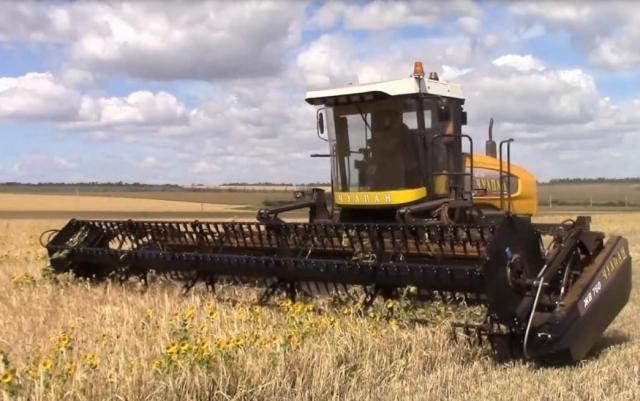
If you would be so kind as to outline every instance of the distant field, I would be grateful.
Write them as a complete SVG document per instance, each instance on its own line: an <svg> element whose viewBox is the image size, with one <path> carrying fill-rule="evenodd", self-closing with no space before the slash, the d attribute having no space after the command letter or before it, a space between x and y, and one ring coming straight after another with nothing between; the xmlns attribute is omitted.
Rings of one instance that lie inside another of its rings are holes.
<svg viewBox="0 0 640 401"><path fill-rule="evenodd" d="M136 184L83 183L73 184L30 184L8 183L0 183L0 192L11 193L15 192L24 193L49 193L53 192L58 193L65 193L86 192L90 193L99 192L103 193L116 192L219 192L223 191L258 192L291 192L302 189L314 187L319 187L329 191L331 187L325 184L317 185L292 185L259 184L233 185L228 184L216 186L196 186Z"/></svg>
<svg viewBox="0 0 640 401"><path fill-rule="evenodd" d="M636 183L618 183L610 182L608 183L564 183L540 184L538 188L540 204L547 206L551 200L553 205L567 205L598 206L625 206L625 202L628 206L640 206L640 184Z"/></svg>
<svg viewBox="0 0 640 401"><path fill-rule="evenodd" d="M149 190L141 191L107 191L87 190L83 188L76 190L72 188L68 188L64 190L53 190L44 188L40 191L36 191L32 189L25 191L17 190L10 192L13 193L83 197L110 197L160 200L186 202L252 206L257 208L264 206L264 202L271 202L294 201L293 192L279 191L257 191L223 190L187 190L153 191Z"/></svg>
<svg viewBox="0 0 640 401"><path fill-rule="evenodd" d="M247 207L241 204L236 205L213 203L198 203L194 202L148 199L111 196L81 196L34 194L12 194L0 193L0 218L37 218L41 219L58 218L64 219L75 218L153 218L174 219L178 218L195 219L213 218L236 219L240 218L245 219L254 217L255 211L253 207Z"/></svg>
<svg viewBox="0 0 640 401"><path fill-rule="evenodd" d="M293 201L293 197L284 193L275 193L276 197L268 192L266 198L257 193L245 192L214 192L206 193L204 199L189 192L120 192L106 193L97 192L83 194L79 196L69 193L64 194L18 193L0 193L0 218L59 218L64 219L73 218L139 218L150 219L154 218L171 219L237 219L254 220L257 209L264 206L265 202L272 203Z"/></svg>
<svg viewBox="0 0 640 401"><path fill-rule="evenodd" d="M250 191L265 191L269 192L278 191L292 192L311 187L307 186L286 185L224 185L216 188L222 190ZM317 186L328 192L332 190L330 186Z"/></svg>
<svg viewBox="0 0 640 401"><path fill-rule="evenodd" d="M163 200L108 196L77 196L30 194L0 194L0 210L7 211L115 211L142 212L164 212L168 211L175 212L220 211L230 211L233 207L227 204L206 203L202 204L186 201Z"/></svg>
<svg viewBox="0 0 640 401"><path fill-rule="evenodd" d="M299 188L295 186L254 186L203 188L185 188L177 186L154 186L136 185L129 186L107 185L42 185L36 186L14 185L0 185L0 218L108 218L217 219L253 219L257 210L262 207L273 206L294 201L293 191ZM563 214L627 213L640 210L640 183L556 183L539 185L539 214ZM299 211L290 213L297 218L305 217L307 211Z"/></svg>
<svg viewBox="0 0 640 401"><path fill-rule="evenodd" d="M120 185L87 185L40 185L36 186L22 185L0 185L0 193L27 193L84 196L120 197L202 203L236 205L244 205L248 208L256 209L260 207L284 203L293 200L293 192L303 187L292 185L233 185L217 187L200 187L192 188L176 186ZM538 198L541 207L546 208L551 204L552 208L568 206L582 208L619 207L640 208L640 182L601 182L599 183L540 183L538 187ZM331 189L323 187L328 193Z"/></svg>

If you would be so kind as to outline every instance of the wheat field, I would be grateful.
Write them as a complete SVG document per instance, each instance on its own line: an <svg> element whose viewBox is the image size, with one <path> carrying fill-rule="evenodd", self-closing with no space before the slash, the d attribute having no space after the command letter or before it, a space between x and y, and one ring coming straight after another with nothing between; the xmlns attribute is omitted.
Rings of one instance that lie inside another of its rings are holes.
<svg viewBox="0 0 640 401"><path fill-rule="evenodd" d="M51 212L62 211L83 212L87 211L94 212L185 212L215 211L220 212L233 210L244 205L234 205L211 203L202 203L174 200L138 199L123 197L54 195L32 194L15 194L1 193L0 198L0 210L8 212L26 211L31 212L44 211Z"/></svg>
<svg viewBox="0 0 640 401"><path fill-rule="evenodd" d="M634 289L631 301L606 332L591 358L571 366L541 366L525 361L498 363L491 359L489 349L452 341L449 323L462 315L456 308L441 305L421 311L431 324L415 325L407 318L413 313L400 304L380 302L366 315L354 314L355 305L327 300L293 304L281 298L268 308L254 305L254 290L225 288L213 294L200 287L183 297L178 285L162 281L154 282L146 292L134 284L92 284L63 277L52 278L42 272L47 263L44 251L37 242L40 231L62 225L64 220L22 220L0 220L0 395L7 400L431 400L634 400L640 398L640 301ZM633 258L640 256L640 214L594 215L594 229L628 237ZM540 217L542 221L561 221L562 216Z"/></svg>

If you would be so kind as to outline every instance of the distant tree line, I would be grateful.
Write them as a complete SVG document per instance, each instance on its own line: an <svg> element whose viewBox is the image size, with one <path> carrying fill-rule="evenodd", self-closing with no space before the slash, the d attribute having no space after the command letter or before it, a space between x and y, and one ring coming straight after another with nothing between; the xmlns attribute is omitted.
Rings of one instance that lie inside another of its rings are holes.
<svg viewBox="0 0 640 401"><path fill-rule="evenodd" d="M295 187L298 186L327 186L331 184L325 183L291 184L289 183L260 183L256 184L246 183L227 183L217 187L213 186L212 187L199 184L193 184L190 186L186 186L174 184L148 184L137 182L128 183L119 181L117 182L49 182L27 183L12 181L8 182L0 182L0 192L4 193L11 192L48 193L48 192L61 193L89 193L98 192L102 193L111 192L207 192L230 191L257 191L258 189L251 186L263 186L262 190L267 191L278 190L277 186Z"/></svg>
<svg viewBox="0 0 640 401"><path fill-rule="evenodd" d="M286 183L260 182L256 183L238 182L230 182L228 183L224 183L220 186L329 186L332 184L328 183L318 182L296 184L294 183Z"/></svg>
<svg viewBox="0 0 640 401"><path fill-rule="evenodd" d="M41 192L71 193L104 192L173 192L182 191L184 187L174 184L147 184L136 182L132 183L118 182L81 182L71 183L49 182L30 183L12 182L2 182L0 185L0 192L32 192L36 193Z"/></svg>
<svg viewBox="0 0 640 401"><path fill-rule="evenodd" d="M136 182L128 183L119 181L117 182L78 182L74 183L56 182L20 183L22 182L4 182L0 183L1 186L25 186L29 187L48 186L82 187L174 187L179 188L180 186L176 184L148 184Z"/></svg>
<svg viewBox="0 0 640 401"><path fill-rule="evenodd" d="M566 178L550 179L549 184L560 183L558 184L566 183L640 183L640 177L611 178L599 177L597 178Z"/></svg>
<svg viewBox="0 0 640 401"><path fill-rule="evenodd" d="M129 183L120 181L116 182L49 182L27 183L10 181L8 182L0 182L0 186L6 187L9 186L14 187L18 186L25 187L107 187L138 188L183 188L183 185L173 184L151 184L136 182ZM551 179L547 182L540 182L539 184L589 183L640 183L640 177L611 178L600 177L596 178L561 178ZM255 183L243 182L227 182L219 186L310 186L330 186L330 182L291 183L283 182L278 183L270 182L259 182ZM204 187L204 184L192 184L191 187Z"/></svg>

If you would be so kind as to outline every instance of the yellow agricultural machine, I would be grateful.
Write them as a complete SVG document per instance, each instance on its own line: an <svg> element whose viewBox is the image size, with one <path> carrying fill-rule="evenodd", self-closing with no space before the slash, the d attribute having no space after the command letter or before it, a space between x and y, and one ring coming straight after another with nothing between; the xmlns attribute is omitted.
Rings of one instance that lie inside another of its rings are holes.
<svg viewBox="0 0 640 401"><path fill-rule="evenodd" d="M511 139L496 144L489 133L485 155L475 154L473 139L461 131L467 120L461 86L440 81L434 72L425 77L421 62L415 64L413 76L403 79L307 92L307 103L318 106L317 135L328 144L329 154L312 156L327 157L331 164L332 202L327 202L324 191L315 188L308 196L290 205L260 210L256 222L146 221L72 220L51 235L46 245L54 270L97 279L139 277L144 280L150 272L183 280L186 290L200 281L212 287L221 282L263 286L262 302L278 292L294 297L360 286L367 295L367 305L377 297L394 297L411 292L418 299L484 304L487 312L483 324L462 324L462 329L487 340L499 351L536 360L579 360L585 357L628 300L631 289L631 260L626 239L591 231L589 217L582 216L556 224L537 224L530 221L537 208L536 180L529 172L510 163ZM282 213L308 208L309 222L284 222Z"/></svg>

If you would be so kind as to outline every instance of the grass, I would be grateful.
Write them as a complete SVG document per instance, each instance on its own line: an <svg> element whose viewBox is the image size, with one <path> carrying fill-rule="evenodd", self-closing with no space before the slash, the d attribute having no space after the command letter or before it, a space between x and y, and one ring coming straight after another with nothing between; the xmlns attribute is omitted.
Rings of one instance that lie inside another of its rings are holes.
<svg viewBox="0 0 640 401"><path fill-rule="evenodd" d="M252 302L256 295L253 290L224 288L214 295L199 289L183 297L175 284L159 281L143 293L133 283L125 287L112 284L93 285L61 278L56 281L41 277L46 258L36 239L42 230L63 225L63 220L22 220L0 220L0 351L0 396L5 399L54 400L116 399L139 400L272 400L291 399L314 400L400 400L631 400L640 398L640 343L637 336L640 331L640 301L635 291L629 304L609 328L594 354L587 360L572 366L544 367L523 360L500 364L493 361L487 349L451 341L449 322L462 316L454 307L435 306L422 311L432 324L413 326L408 319L413 312L400 305L377 304L371 315L353 314L355 305L318 301L310 305L281 302L270 308L256 307ZM633 258L640 256L640 214L594 215L594 229L628 237ZM560 221L563 216L542 216L541 221Z"/></svg>

